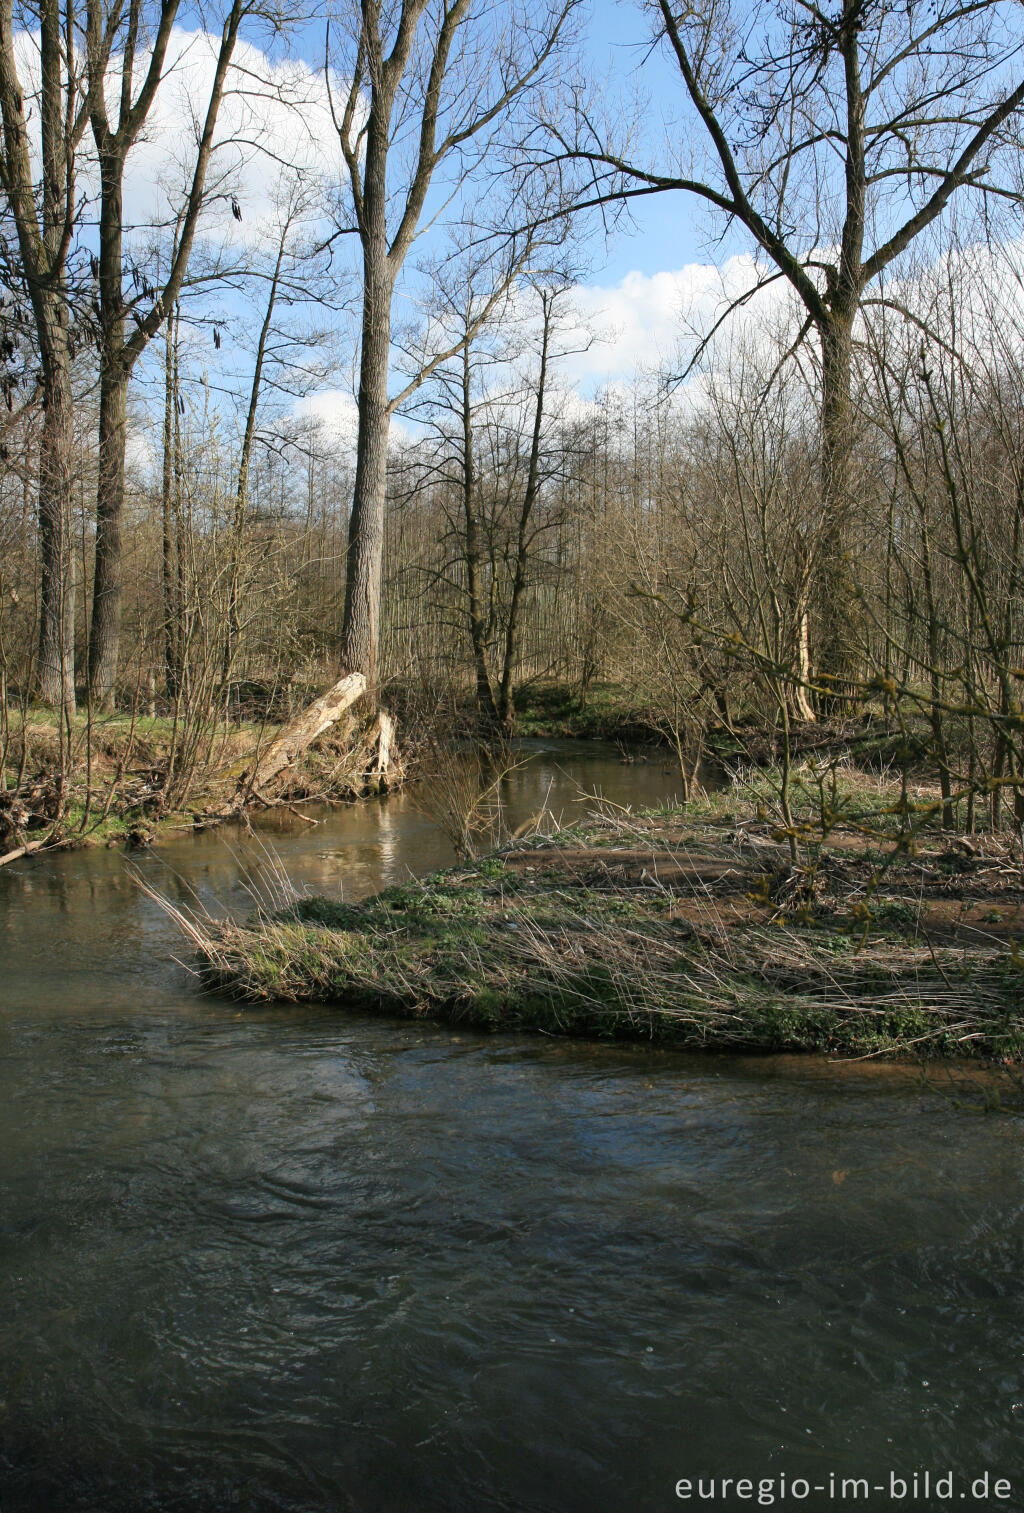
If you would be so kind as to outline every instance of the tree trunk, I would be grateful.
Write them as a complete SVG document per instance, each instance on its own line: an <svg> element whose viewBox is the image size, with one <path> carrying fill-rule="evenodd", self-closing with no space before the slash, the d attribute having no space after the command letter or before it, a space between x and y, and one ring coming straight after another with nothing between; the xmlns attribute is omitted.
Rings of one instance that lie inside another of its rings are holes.
<svg viewBox="0 0 1024 1513"><path fill-rule="evenodd" d="M497 711L487 665L486 646L487 635L482 605L480 574L481 558L479 524L476 509L476 483L471 382L470 346L468 340L463 350L462 395L463 446L463 494L465 537L465 553L470 631L476 676L478 708L482 716L493 722L497 720Z"/></svg>
<svg viewBox="0 0 1024 1513"><path fill-rule="evenodd" d="M101 199L99 279L101 312L100 392L95 562L89 653L89 682L92 701L100 710L112 708L116 680L121 610L121 520L124 497L128 370L124 360L124 312L122 290L122 160L116 153L101 155Z"/></svg>
<svg viewBox="0 0 1024 1513"><path fill-rule="evenodd" d="M386 264L383 213L381 202L379 232L364 251L364 288L361 357L358 396L358 431L356 473L349 527L341 664L347 670L365 669L370 689L376 686L389 437L391 415L388 397L392 279Z"/></svg>
<svg viewBox="0 0 1024 1513"><path fill-rule="evenodd" d="M926 500L921 501L921 562L927 625L928 676L930 697L929 720L932 732L934 758L938 769L942 802L942 829L948 832L956 828L952 800L952 779L947 752L942 704L941 644L942 630L935 598Z"/></svg>
<svg viewBox="0 0 1024 1513"><path fill-rule="evenodd" d="M809 615L806 600L802 595L797 611L796 624L796 669L797 677L792 690L792 711L796 718L812 724L816 718L808 687L812 679Z"/></svg>
<svg viewBox="0 0 1024 1513"><path fill-rule="evenodd" d="M230 678L240 632L239 603L242 548L247 516L249 475L264 365L291 222L290 214L282 230L273 277L271 281L266 308L258 342L237 478L229 571L229 600L223 666L223 673L226 689Z"/></svg>
<svg viewBox="0 0 1024 1513"><path fill-rule="evenodd" d="M234 0L224 21L216 65L186 205L176 227L173 259L162 291L144 291L154 299L144 316L134 309L135 328L127 343L124 338L125 310L122 287L122 212L124 163L146 120L162 77L163 63L177 8L177 0L164 0L144 82L132 102L132 65L141 9L140 0L131 0L122 63L120 112L116 131L110 131L104 94L106 64L97 11L89 6L89 108L100 166L100 239L101 381L95 575L90 643L89 680L93 699L103 708L111 706L116 680L121 611L121 523L124 495L127 387L134 365L178 299L204 198L206 176L227 75L246 1Z"/></svg>
<svg viewBox="0 0 1024 1513"><path fill-rule="evenodd" d="M2 123L3 184L5 205L14 224L38 342L43 413L38 482L38 506L41 576L37 681L41 698L59 709L74 710L74 558L71 533L74 438L66 263L73 227L75 139L67 130L74 116L64 93L75 87L64 71L71 63L64 46L64 19L58 0L43 0L39 7L39 91L37 100L41 165L39 195L34 184L24 97L14 56L14 25L10 0L0 2L0 119Z"/></svg>
<svg viewBox="0 0 1024 1513"><path fill-rule="evenodd" d="M856 676L857 621L851 559L851 473L854 437L852 398L852 335L854 308L832 312L829 321L820 328L823 384L821 414L822 469L818 585L818 616L822 634L814 674L829 681L840 697L846 684Z"/></svg>
<svg viewBox="0 0 1024 1513"><path fill-rule="evenodd" d="M112 709L117 673L121 608L121 525L125 482L125 438L127 411L127 377L121 361L121 320L116 320L114 334L104 334L101 364L95 563L89 653L89 683L93 705L104 710Z"/></svg>
<svg viewBox="0 0 1024 1513"><path fill-rule="evenodd" d="M38 497L41 573L38 675L39 694L53 708L75 710L74 652L75 618L74 558L71 523L73 460L73 404L69 354L62 298L56 296L39 296L39 304L48 306L40 323L46 335L40 353L43 376L43 422L40 446Z"/></svg>
<svg viewBox="0 0 1024 1513"><path fill-rule="evenodd" d="M543 319L541 351L528 472L518 525L514 574L509 608L498 708L501 721L509 723L514 715L512 684L518 645L519 619L528 563L529 527L540 486L540 460L554 296L549 293L541 293Z"/></svg>
<svg viewBox="0 0 1024 1513"><path fill-rule="evenodd" d="M175 418L177 403L176 336L176 317L173 311L166 327L165 384L162 473L162 590L164 621L164 649L165 691L169 699L175 698L179 687L180 600L176 590L174 475Z"/></svg>
<svg viewBox="0 0 1024 1513"><path fill-rule="evenodd" d="M363 695L368 682L361 673L353 673L344 677L285 727L258 760L254 771L241 782L238 803L253 791L259 789L302 756L311 743L338 721L343 713ZM390 727L387 744L390 748Z"/></svg>

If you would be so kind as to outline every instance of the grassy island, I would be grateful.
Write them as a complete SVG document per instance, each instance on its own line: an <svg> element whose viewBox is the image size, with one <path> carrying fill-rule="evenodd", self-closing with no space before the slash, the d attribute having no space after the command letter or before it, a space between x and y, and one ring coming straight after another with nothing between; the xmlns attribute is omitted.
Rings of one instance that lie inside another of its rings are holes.
<svg viewBox="0 0 1024 1513"><path fill-rule="evenodd" d="M329 1001L357 1009L501 1030L528 1030L558 1035L649 1040L676 1047L836 1053L845 1056L965 1056L1016 1062L1024 1056L1024 879L999 845L922 838L895 849L874 846L863 825L834 832L827 846L806 846L795 864L787 841L770 823L721 797L637 816L605 809L579 825L516 841L494 853L351 904L308 896L245 923L188 923L208 983L244 998Z"/></svg>

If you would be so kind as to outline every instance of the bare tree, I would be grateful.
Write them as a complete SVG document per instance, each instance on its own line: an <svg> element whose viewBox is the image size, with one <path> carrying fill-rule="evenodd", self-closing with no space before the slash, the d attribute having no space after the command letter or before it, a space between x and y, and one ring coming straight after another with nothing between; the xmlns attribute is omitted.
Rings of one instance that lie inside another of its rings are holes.
<svg viewBox="0 0 1024 1513"><path fill-rule="evenodd" d="M334 116L347 171L353 230L358 236L362 255L363 286L356 473L350 521L342 659L346 669L366 671L372 685L377 671L388 442L392 414L449 354L439 352L393 396L389 391L393 301L397 281L417 235L432 186L441 186L449 202L458 197L468 175L478 167L528 90L542 82L566 34L579 0L543 0L539 6L510 0L499 7L480 0L361 0L347 37L348 51L341 67L349 87Z"/></svg>
<svg viewBox="0 0 1024 1513"><path fill-rule="evenodd" d="M478 710L493 724L508 722L512 712L512 679L516 661L519 618L535 534L533 516L544 480L545 447L552 367L571 350L559 346L556 328L576 271L568 222L535 228L500 248L478 244L471 223L459 235L468 246L434 270L428 340L454 354L438 365L408 413L429 423L435 434L424 475L459 502L449 530L456 549L450 567L465 584L465 619L473 652ZM409 354L417 373L427 365L427 348L420 341ZM479 429L488 433L485 456L481 460ZM524 370L536 362L536 378Z"/></svg>
<svg viewBox="0 0 1024 1513"><path fill-rule="evenodd" d="M849 667L851 645L843 607L853 603L847 557L854 433L850 371L855 323L870 285L943 214L953 197L971 191L988 205L1013 194L1013 161L1001 179L996 172L1001 144L1024 104L1024 73L1018 11L1001 0L938 0L937 4L905 4L892 0L838 0L830 7L812 0L780 0L751 20L724 0L706 0L681 8L669 0L644 0L655 34L674 64L706 152L706 163L694 166L687 138L673 160L656 167L635 143L599 126L581 106L573 139L562 133L562 157L585 165L590 179L583 203L610 203L678 189L696 196L728 222L740 223L773 266L765 281L786 280L804 309L800 338L816 331L820 353L821 517L831 523L831 548L818 573L819 595L827 610L817 672L836 676Z"/></svg>
<svg viewBox="0 0 1024 1513"><path fill-rule="evenodd" d="M76 155L89 117L76 50L75 10L70 0L62 12L60 0L42 0L39 9L39 81L37 90L19 76L11 0L0 0L0 116L2 123L0 182L16 233L23 276L32 310L40 367L43 411L38 470L38 508L41 566L38 684L43 699L59 708L74 709L74 561L71 528L74 434L72 379L73 340L69 310L68 261L76 229ZM34 182L28 123L34 103L38 110L41 150L39 195Z"/></svg>
<svg viewBox="0 0 1024 1513"><path fill-rule="evenodd" d="M224 18L213 76L184 207L176 227L173 254L162 288L152 290L146 277L136 279L136 296L126 301L124 288L123 181L126 161L145 124L160 85L179 0L160 0L154 18L147 17L144 0L117 1L107 10L103 0L88 0L89 113L100 169L99 267L100 359L99 469L97 486L95 574L89 652L90 695L101 708L111 704L116 679L121 610L121 518L124 504L127 389L134 366L176 302L187 270L199 217L206 201L206 181L230 65L242 20L254 9L253 0L233 0ZM155 30L142 82L135 93L134 76L143 27L152 20ZM104 95L113 60L120 93L116 124L111 125ZM132 332L126 337L126 316L133 316Z"/></svg>

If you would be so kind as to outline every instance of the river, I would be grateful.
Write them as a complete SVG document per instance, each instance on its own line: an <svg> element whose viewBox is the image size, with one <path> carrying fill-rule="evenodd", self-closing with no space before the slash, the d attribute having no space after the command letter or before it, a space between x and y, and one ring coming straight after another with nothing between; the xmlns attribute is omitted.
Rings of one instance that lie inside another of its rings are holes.
<svg viewBox="0 0 1024 1513"><path fill-rule="evenodd" d="M357 1510L361 1513L635 1513L696 1505L674 1494L684 1477L803 1478L825 1490L760 1506L830 1508L829 1475L863 1477L888 1493L890 1475L956 1473L954 1501L869 1497L873 1506L956 1507L976 1476L1013 1480L1012 1499L980 1505L1024 1508L1024 1270L1020 1124L963 1112L900 1068L830 1066L819 1060L700 1057L646 1049L467 1034L304 1006L247 1007L198 993L167 920L132 884L120 853L99 850L42 858L0 871L0 1509L70 1511ZM449 860L443 841L405 795L333 811L316 827L278 819L272 840L295 881L350 897ZM622 768L613 753L559 745L510 779L509 813L525 817L543 797L569 815L581 784L620 802L650 803L676 786L659 764ZM213 831L174 840L139 863L168 892L244 909L243 840ZM719 1498L701 1506L758 1506Z"/></svg>

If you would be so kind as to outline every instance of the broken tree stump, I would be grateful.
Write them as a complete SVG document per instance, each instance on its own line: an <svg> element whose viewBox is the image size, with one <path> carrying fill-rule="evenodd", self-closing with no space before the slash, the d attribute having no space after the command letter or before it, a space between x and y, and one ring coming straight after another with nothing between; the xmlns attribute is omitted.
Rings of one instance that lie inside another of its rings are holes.
<svg viewBox="0 0 1024 1513"><path fill-rule="evenodd" d="M258 758L254 767L240 779L234 806L240 806L249 794L257 792L280 773L300 759L311 744L338 721L348 708L362 696L366 688L366 677L361 673L353 673L346 676L289 722Z"/></svg>
<svg viewBox="0 0 1024 1513"><path fill-rule="evenodd" d="M394 721L388 712L381 710L378 714L376 724L376 735L377 755L372 774L378 788L386 787L389 781L391 765L391 753L394 736Z"/></svg>

